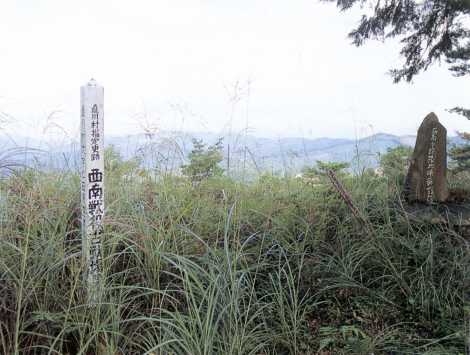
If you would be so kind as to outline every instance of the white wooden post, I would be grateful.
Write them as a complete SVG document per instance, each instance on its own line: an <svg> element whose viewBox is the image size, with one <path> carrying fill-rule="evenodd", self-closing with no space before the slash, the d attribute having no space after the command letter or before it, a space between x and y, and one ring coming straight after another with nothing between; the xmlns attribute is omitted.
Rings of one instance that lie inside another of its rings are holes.
<svg viewBox="0 0 470 355"><path fill-rule="evenodd" d="M96 303L99 299L101 264L101 236L103 231L104 203L104 140L103 109L104 89L92 78L87 84L81 87L81 216L82 238L82 253L86 269L87 297L89 303Z"/></svg>

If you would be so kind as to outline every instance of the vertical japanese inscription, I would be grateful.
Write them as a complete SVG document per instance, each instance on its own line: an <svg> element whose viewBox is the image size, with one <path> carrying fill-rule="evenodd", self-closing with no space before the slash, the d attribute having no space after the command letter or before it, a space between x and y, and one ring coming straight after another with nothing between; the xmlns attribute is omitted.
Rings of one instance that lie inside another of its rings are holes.
<svg viewBox="0 0 470 355"><path fill-rule="evenodd" d="M425 182L426 198L427 203L429 204L433 203L434 199L434 180L433 182L434 176L435 164L436 150L436 146L438 134L438 130L435 126L432 130L430 144L427 156L426 167L426 178Z"/></svg>
<svg viewBox="0 0 470 355"><path fill-rule="evenodd" d="M430 113L425 117L418 130L415 146L408 170L404 188L404 194L408 203L416 203L414 202L429 204L443 203L448 200L447 173L447 132L444 126L440 123L438 118L434 113Z"/></svg>
<svg viewBox="0 0 470 355"><path fill-rule="evenodd" d="M101 267L101 238L103 230L104 204L104 164L103 155L104 151L103 132L103 88L92 79L89 83L81 88L81 203L82 225L82 252L86 268L86 275L88 299L92 303L97 301L100 281Z"/></svg>

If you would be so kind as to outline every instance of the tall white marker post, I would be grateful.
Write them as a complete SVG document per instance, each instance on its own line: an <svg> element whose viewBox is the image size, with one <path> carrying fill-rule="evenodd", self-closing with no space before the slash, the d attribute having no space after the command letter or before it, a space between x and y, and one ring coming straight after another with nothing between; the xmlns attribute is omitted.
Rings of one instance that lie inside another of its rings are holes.
<svg viewBox="0 0 470 355"><path fill-rule="evenodd" d="M81 212L82 242L82 254L86 269L87 297L89 303L95 303L99 300L101 265L101 238L103 230L104 204L104 128L103 116L104 89L92 78L86 85L81 87Z"/></svg>

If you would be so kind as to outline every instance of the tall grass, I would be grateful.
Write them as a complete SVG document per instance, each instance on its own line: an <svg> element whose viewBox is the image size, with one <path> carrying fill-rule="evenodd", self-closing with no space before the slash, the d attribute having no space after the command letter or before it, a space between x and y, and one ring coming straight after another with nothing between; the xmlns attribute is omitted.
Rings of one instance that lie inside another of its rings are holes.
<svg viewBox="0 0 470 355"><path fill-rule="evenodd" d="M265 175L252 183L241 183L225 178L207 180L196 187L180 177L154 178L116 170L108 174L106 228L103 238L103 273L99 303L87 306L82 271L79 226L79 177L75 174L46 173L36 170L26 170L0 182L5 211L0 226L0 354L378 354L456 354L464 352L463 308L464 304L464 276L468 271L469 261L465 238L450 227L409 221L400 206L399 196L385 179L367 175L348 177L343 182L363 215L371 224L374 233L368 236L327 183L312 187L299 180Z"/></svg>

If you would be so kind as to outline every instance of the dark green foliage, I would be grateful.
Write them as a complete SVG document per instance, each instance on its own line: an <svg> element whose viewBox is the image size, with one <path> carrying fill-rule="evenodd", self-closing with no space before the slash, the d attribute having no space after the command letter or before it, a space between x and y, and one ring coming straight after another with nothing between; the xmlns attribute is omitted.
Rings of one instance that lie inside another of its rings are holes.
<svg viewBox="0 0 470 355"><path fill-rule="evenodd" d="M450 64L450 70L457 76L470 74L470 32L468 28L470 9L470 0L464 0L322 0L336 3L339 8L344 11L356 5L364 5L364 14L357 28L351 31L349 35L355 45L359 46L371 39L384 40L396 37L400 39L402 46L400 54L406 59L403 66L390 72L395 82L402 80L411 81L413 77L437 61L444 60Z"/></svg>
<svg viewBox="0 0 470 355"><path fill-rule="evenodd" d="M470 171L470 133L464 132L459 132L458 135L468 143L452 147L449 153L454 165L454 171L458 173L465 171ZM461 115L465 117L470 120L470 110L464 108L458 107L453 108L449 111Z"/></svg>
<svg viewBox="0 0 470 355"><path fill-rule="evenodd" d="M412 154L412 148L405 146L399 146L387 149L387 152L380 157L380 168L382 169L383 175L391 179L395 182L399 184L403 184L407 171L408 164Z"/></svg>
<svg viewBox="0 0 470 355"><path fill-rule="evenodd" d="M459 133L459 136L468 142L465 144L455 146L451 148L449 154L451 158L454 165L453 170L458 173L466 171L470 171L470 133Z"/></svg>
<svg viewBox="0 0 470 355"><path fill-rule="evenodd" d="M222 175L223 170L219 165L223 158L222 150L223 148L223 139L221 138L218 142L213 145L208 146L201 140L193 139L193 148L189 155L189 163L182 166L182 173L189 178L195 183L197 183L207 178Z"/></svg>
<svg viewBox="0 0 470 355"><path fill-rule="evenodd" d="M460 107L455 107L451 109L450 108L449 112L454 113L460 114L461 115L470 120L470 110Z"/></svg>
<svg viewBox="0 0 470 355"><path fill-rule="evenodd" d="M322 176L326 175L327 171L330 170L337 174L344 174L346 169L349 168L349 164L342 162L332 162L316 161L316 165L313 167L304 168L302 172L307 177Z"/></svg>

